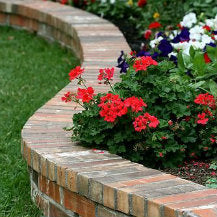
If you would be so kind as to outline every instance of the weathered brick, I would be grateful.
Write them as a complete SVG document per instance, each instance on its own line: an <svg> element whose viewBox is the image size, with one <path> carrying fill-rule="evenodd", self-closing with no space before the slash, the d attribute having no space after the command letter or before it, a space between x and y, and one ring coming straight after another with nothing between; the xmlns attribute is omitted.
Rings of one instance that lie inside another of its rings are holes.
<svg viewBox="0 0 217 217"><path fill-rule="evenodd" d="M90 183L89 186L89 198L94 201L100 203L102 203L103 197L103 187L102 183L97 182L93 180L92 180L88 183Z"/></svg>
<svg viewBox="0 0 217 217"><path fill-rule="evenodd" d="M55 201L58 203L60 203L60 195L59 186L54 182L48 180L47 185L47 189L46 194L50 197Z"/></svg>
<svg viewBox="0 0 217 217"><path fill-rule="evenodd" d="M212 209L196 209L198 210L194 210L191 212L201 217L216 217L217 215L217 208L216 210Z"/></svg>
<svg viewBox="0 0 217 217"><path fill-rule="evenodd" d="M49 216L52 217L72 217L68 215L56 206L54 204L50 203L49 210Z"/></svg>
<svg viewBox="0 0 217 217"><path fill-rule="evenodd" d="M8 16L8 15L4 13L0 13L0 24L7 24Z"/></svg>
<svg viewBox="0 0 217 217"><path fill-rule="evenodd" d="M128 212L129 214L129 194L126 192L118 190L117 193L117 210L121 211L122 212L127 214Z"/></svg>
<svg viewBox="0 0 217 217"><path fill-rule="evenodd" d="M161 209L160 205L151 201L148 201L148 212L147 217L161 217L161 212L160 208Z"/></svg>
<svg viewBox="0 0 217 217"><path fill-rule="evenodd" d="M65 189L63 189L64 195L64 204L66 208L74 212L79 214L80 216L85 217L95 217L95 204L91 201L87 199L86 198L81 196L76 193L71 192Z"/></svg>
<svg viewBox="0 0 217 217"><path fill-rule="evenodd" d="M145 215L145 209L148 209L145 206L145 201L144 197L143 197L136 195L133 194L132 197L132 202L131 206L132 212L131 214L138 217L144 217Z"/></svg>
<svg viewBox="0 0 217 217"><path fill-rule="evenodd" d="M115 209L115 189L112 187L108 186L104 185L106 186L103 186L103 202L104 206L108 207L112 209Z"/></svg>
<svg viewBox="0 0 217 217"><path fill-rule="evenodd" d="M97 209L97 217L117 217L115 212L106 208L102 206L98 206Z"/></svg>
<svg viewBox="0 0 217 217"><path fill-rule="evenodd" d="M88 197L89 185L89 181L88 177L81 175L77 175L77 183L78 193L87 197Z"/></svg>
<svg viewBox="0 0 217 217"><path fill-rule="evenodd" d="M77 189L77 173L73 171L69 170L66 170L67 176L67 187L70 191L75 192L79 191Z"/></svg>
<svg viewBox="0 0 217 217"><path fill-rule="evenodd" d="M66 168L61 166L57 166L57 184L61 186L66 187L66 178L65 174Z"/></svg>
<svg viewBox="0 0 217 217"><path fill-rule="evenodd" d="M52 181L55 181L56 179L56 164L53 162L49 160L47 162L48 171L48 175L47 173L49 179Z"/></svg>
<svg viewBox="0 0 217 217"><path fill-rule="evenodd" d="M37 152L33 151L32 154L32 167L35 171L40 172L40 156Z"/></svg>

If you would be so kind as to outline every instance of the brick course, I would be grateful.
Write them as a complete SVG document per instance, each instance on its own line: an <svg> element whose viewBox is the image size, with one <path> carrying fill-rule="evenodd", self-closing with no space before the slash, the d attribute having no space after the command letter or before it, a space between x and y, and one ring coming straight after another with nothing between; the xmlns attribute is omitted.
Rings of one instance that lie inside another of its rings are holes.
<svg viewBox="0 0 217 217"><path fill-rule="evenodd" d="M186 216L217 217L217 190L209 190L204 187L162 172L144 167L107 152L100 154L71 142L70 133L63 131L63 127L71 124L73 114L81 111L81 107L74 103L66 104L60 100L62 94L67 91L76 88L75 82L71 82L52 99L39 109L27 122L22 131L22 138L21 149L23 156L31 170L32 197L35 202L42 210L45 216L54 217L125 217L129 216L146 217L182 217ZM32 31L49 40L57 40L61 45L73 50L81 60L83 65L86 69L84 76L88 81L88 85L92 85L98 92L108 91L108 87L97 84L97 68L102 67L116 66L116 59L122 50L129 52L129 47L121 32L111 23L87 12L74 8L47 1L33 0L0 0L0 24L14 26ZM115 83L120 79L115 75Z"/></svg>

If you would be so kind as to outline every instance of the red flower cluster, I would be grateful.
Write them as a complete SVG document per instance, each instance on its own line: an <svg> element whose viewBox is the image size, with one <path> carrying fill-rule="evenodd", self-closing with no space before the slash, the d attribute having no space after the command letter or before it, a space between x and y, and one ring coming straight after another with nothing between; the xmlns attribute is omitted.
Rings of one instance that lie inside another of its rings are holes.
<svg viewBox="0 0 217 217"><path fill-rule="evenodd" d="M148 29L148 30L145 31L144 36L145 39L149 39L151 37L152 33L152 31Z"/></svg>
<svg viewBox="0 0 217 217"><path fill-rule="evenodd" d="M68 2L68 0L61 0L60 3L63 4L67 4Z"/></svg>
<svg viewBox="0 0 217 217"><path fill-rule="evenodd" d="M147 0L138 0L138 7L143 7L147 4Z"/></svg>
<svg viewBox="0 0 217 217"><path fill-rule="evenodd" d="M115 95L111 93L108 93L106 96L102 97L101 98L100 104L98 105L101 109L100 113L99 113L101 117L104 117L104 120L108 122L113 122L115 121L117 117L121 117L121 116L126 114L127 112L127 108L124 104L124 103L119 96L120 95Z"/></svg>
<svg viewBox="0 0 217 217"><path fill-rule="evenodd" d="M74 94L70 92L66 92L68 93L65 93L63 97L60 99L65 102L69 102L72 101L72 96L74 96Z"/></svg>
<svg viewBox="0 0 217 217"><path fill-rule="evenodd" d="M204 60L206 64L210 63L211 61L211 60L206 52L205 54L204 52Z"/></svg>
<svg viewBox="0 0 217 217"><path fill-rule="evenodd" d="M76 66L76 68L72 69L69 74L70 78L68 79L73 80L75 79L84 72L84 68L83 70L80 66Z"/></svg>
<svg viewBox="0 0 217 217"><path fill-rule="evenodd" d="M83 103L84 102L88 103L93 99L94 93L94 89L91 87L86 88L88 89L84 89L78 88L77 94L76 98L79 99L81 99Z"/></svg>
<svg viewBox="0 0 217 217"><path fill-rule="evenodd" d="M162 27L160 26L162 25L158 22L154 22L150 23L150 24L148 28L150 29L154 29Z"/></svg>
<svg viewBox="0 0 217 217"><path fill-rule="evenodd" d="M204 25L203 28L204 29L208 31L211 31L211 27L207 25Z"/></svg>
<svg viewBox="0 0 217 217"><path fill-rule="evenodd" d="M132 111L134 112L138 112L143 110L143 107L147 107L147 106L146 102L145 104L142 98L138 98L134 96L130 97L124 100L124 103L126 107L131 107Z"/></svg>
<svg viewBox="0 0 217 217"><path fill-rule="evenodd" d="M159 120L154 116L152 116L148 113L143 114L145 115L141 115L137 117L133 123L135 130L135 131L140 132L143 130L145 130L147 128L147 124L150 128L156 128L159 124Z"/></svg>
<svg viewBox="0 0 217 217"><path fill-rule="evenodd" d="M198 114L198 118L197 123L200 124L204 125L207 124L207 123L209 119L205 117L207 116L206 115L204 112L200 114Z"/></svg>
<svg viewBox="0 0 217 217"><path fill-rule="evenodd" d="M107 68L103 69L100 69L99 72L100 74L98 76L98 80L100 81L104 79L107 80L112 80L114 73L114 68Z"/></svg>
<svg viewBox="0 0 217 217"><path fill-rule="evenodd" d="M149 56L143 56L140 58L135 60L134 65L133 63L133 68L137 71L143 70L146 71L149 66L152 65L158 65L158 63Z"/></svg>
<svg viewBox="0 0 217 217"><path fill-rule="evenodd" d="M205 93L207 94L200 94L196 97L194 101L196 104L205 105L209 106L210 108L214 109L216 108L216 104L215 101L214 96L209 94L210 93Z"/></svg>

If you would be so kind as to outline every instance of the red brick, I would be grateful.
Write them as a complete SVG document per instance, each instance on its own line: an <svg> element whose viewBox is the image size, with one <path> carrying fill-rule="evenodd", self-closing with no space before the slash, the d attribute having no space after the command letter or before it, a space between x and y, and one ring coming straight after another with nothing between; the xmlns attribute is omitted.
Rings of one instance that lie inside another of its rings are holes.
<svg viewBox="0 0 217 217"><path fill-rule="evenodd" d="M74 212L79 214L80 216L85 217L95 217L95 204L89 200L84 197L81 196L75 193L69 191L65 189L64 190L64 204L67 210L68 209L69 209Z"/></svg>
<svg viewBox="0 0 217 217"><path fill-rule="evenodd" d="M146 217L161 217L160 209L160 205L151 201L148 201L148 216Z"/></svg>
<svg viewBox="0 0 217 217"><path fill-rule="evenodd" d="M46 193L48 196L58 203L60 203L60 197L59 186L54 182L48 180L47 186L48 185Z"/></svg>
<svg viewBox="0 0 217 217"><path fill-rule="evenodd" d="M17 26L19 26L24 27L26 23L27 18L22 17L17 15L10 15L10 25Z"/></svg>
<svg viewBox="0 0 217 217"><path fill-rule="evenodd" d="M50 215L48 216L55 217L71 217L68 215L60 209L54 205L55 204L50 203L49 209L50 213L49 211Z"/></svg>
<svg viewBox="0 0 217 217"><path fill-rule="evenodd" d="M35 199L35 201L37 205L42 211L45 216L48 216L49 210L49 204L48 200L47 200L44 198L38 195L37 195Z"/></svg>
<svg viewBox="0 0 217 217"><path fill-rule="evenodd" d="M211 189L207 189L205 190L193 192L190 192L182 194L172 195L160 198L155 199L152 201L165 204L175 202L190 200L201 198L203 198L210 195L217 195L217 190Z"/></svg>
<svg viewBox="0 0 217 217"><path fill-rule="evenodd" d="M39 182L39 190L44 193L48 192L47 191L47 179L43 176L39 176L39 180L38 178Z"/></svg>
<svg viewBox="0 0 217 217"><path fill-rule="evenodd" d="M193 213L199 215L201 217L217 217L217 211L215 211L211 209L199 209L201 210L197 209L199 210L193 210Z"/></svg>
<svg viewBox="0 0 217 217"><path fill-rule="evenodd" d="M73 192L77 192L77 173L69 170L67 170L67 186L69 190Z"/></svg>
<svg viewBox="0 0 217 217"><path fill-rule="evenodd" d="M208 196L205 198L198 199L186 201L172 204L168 204L167 206L171 207L169 208L180 209L194 207L200 206L207 205L215 203L217 204L217 195L213 196Z"/></svg>
<svg viewBox="0 0 217 217"><path fill-rule="evenodd" d="M0 13L0 23L2 24L6 24L8 15L4 14L5 13Z"/></svg>

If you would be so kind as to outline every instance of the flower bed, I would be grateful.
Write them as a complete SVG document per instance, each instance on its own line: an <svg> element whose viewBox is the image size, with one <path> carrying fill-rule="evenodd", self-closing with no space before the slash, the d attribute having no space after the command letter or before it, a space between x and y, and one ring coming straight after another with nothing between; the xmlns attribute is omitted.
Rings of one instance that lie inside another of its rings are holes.
<svg viewBox="0 0 217 217"><path fill-rule="evenodd" d="M206 24L201 22L197 25L197 18L194 13L184 16L180 32L176 31L168 35L161 33L156 34L156 38L149 43L156 50L149 52L131 52L130 58L123 54L118 58L118 67L125 73L121 75L121 81L112 86L111 81L114 74L114 68L99 69L98 82L110 85L111 91L106 94L94 94L94 88L85 86L85 80L81 77L84 70L78 67L70 72L70 80L78 79L78 84L83 84L86 88L77 90L77 94L69 92L65 94L63 101L74 101L82 104L84 111L73 116L73 141L78 141L87 146L102 149L106 148L112 153L120 155L133 161L142 163L150 167L159 168L174 167L192 159L211 159L215 157L217 152L216 108L217 87L215 70L217 65L216 31L216 19L205 20ZM212 175L216 178L216 173L212 171ZM185 46L180 47L183 43Z"/></svg>
<svg viewBox="0 0 217 217"><path fill-rule="evenodd" d="M156 22L160 24L161 29L174 29L179 22L186 13L193 12L203 17L207 17L211 18L215 16L217 12L217 9L215 0L205 0L207 1L200 0L196 2L193 0L176 0L172 1L166 0L162 1L154 0L151 1L147 0L131 0L127 1L123 0L60 0L52 0L59 2L63 4L69 4L89 11L107 19L111 21L120 28L120 29L124 34L127 40L130 45L132 50L136 50L139 51L141 46L142 42L146 43L146 30L149 25L152 28L156 28Z"/></svg>

